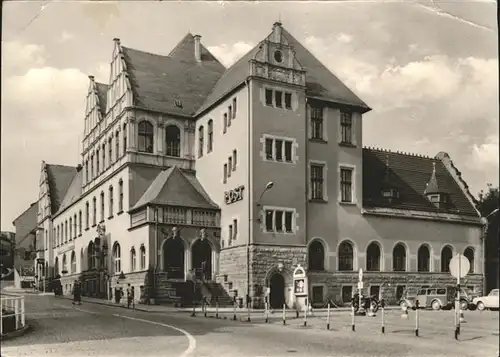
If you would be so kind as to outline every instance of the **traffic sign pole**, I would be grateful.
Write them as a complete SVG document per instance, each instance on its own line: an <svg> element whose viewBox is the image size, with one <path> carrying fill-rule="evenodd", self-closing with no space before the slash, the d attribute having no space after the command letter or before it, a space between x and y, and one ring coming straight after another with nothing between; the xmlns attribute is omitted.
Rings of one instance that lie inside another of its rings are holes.
<svg viewBox="0 0 500 357"><path fill-rule="evenodd" d="M468 273L470 269L470 263L468 259L464 256L459 253L450 260L449 266L449 270L451 275L457 279L456 289L455 306L455 338L457 341L460 334L460 288L461 278L464 278Z"/></svg>

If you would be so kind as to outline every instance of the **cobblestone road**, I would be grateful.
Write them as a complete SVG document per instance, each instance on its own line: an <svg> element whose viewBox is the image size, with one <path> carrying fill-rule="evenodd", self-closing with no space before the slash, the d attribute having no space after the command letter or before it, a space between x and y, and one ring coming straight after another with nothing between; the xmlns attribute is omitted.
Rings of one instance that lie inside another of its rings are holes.
<svg viewBox="0 0 500 357"><path fill-rule="evenodd" d="M356 332L349 331L351 318L347 312L332 314L330 331L326 331L326 316L308 318L308 326L304 329L302 320L287 320L287 326L282 325L280 313L270 315L270 323L264 324L264 314L252 316L252 323L230 320L233 314L223 313L221 319L199 317L190 317L188 313L148 313L87 303L80 306L73 306L70 301L49 296L26 296L27 319L34 327L33 331L19 338L2 342L2 357L32 356L181 356L185 357L252 356L430 356L498 357L498 312L468 312L460 342L453 339L453 312L421 312L420 317L421 338L413 336L414 313L410 313L410 320L402 320L399 311L386 312L386 335L380 333L380 315L373 318L359 316L356 320Z"/></svg>

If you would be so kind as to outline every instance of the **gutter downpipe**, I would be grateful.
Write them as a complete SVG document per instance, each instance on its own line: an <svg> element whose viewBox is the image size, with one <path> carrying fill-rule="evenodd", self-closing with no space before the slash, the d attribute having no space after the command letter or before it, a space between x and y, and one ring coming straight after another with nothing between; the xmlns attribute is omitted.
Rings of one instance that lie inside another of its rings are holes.
<svg viewBox="0 0 500 357"><path fill-rule="evenodd" d="M309 172L308 155L309 133L310 128L309 127L309 118L308 99L306 95L305 101L306 105L305 106L305 119L306 123L305 128L305 148L304 146L305 153L304 158L305 156L305 235L306 233L305 240L306 252L305 254L306 268L308 268L308 248L309 226L308 221L309 223L308 217L309 199L308 195L309 185ZM309 292L307 292L308 296L305 309L308 309L309 303ZM298 307L296 307L297 311L298 313Z"/></svg>
<svg viewBox="0 0 500 357"><path fill-rule="evenodd" d="M249 312L250 306L249 300L250 296L250 240L252 236L253 232L253 195L251 182L252 176L252 159L253 157L251 149L252 149L252 141L253 139L251 121L252 116L251 113L251 95L250 84L248 76L245 82L247 89L247 116L248 134L247 138L248 142L248 187L248 200L249 218L248 237L246 245L246 268L247 278L246 276L247 283L246 292L247 290L246 303L248 312Z"/></svg>

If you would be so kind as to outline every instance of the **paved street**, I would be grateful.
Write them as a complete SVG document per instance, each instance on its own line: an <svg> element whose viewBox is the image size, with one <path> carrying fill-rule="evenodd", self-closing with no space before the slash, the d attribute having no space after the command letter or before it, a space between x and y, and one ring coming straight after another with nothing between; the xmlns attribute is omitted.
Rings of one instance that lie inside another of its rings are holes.
<svg viewBox="0 0 500 357"><path fill-rule="evenodd" d="M386 335L380 333L381 316L356 318L356 332L351 332L349 312L336 312L332 314L330 331L326 331L326 320L324 316L308 318L308 326L303 328L303 319L289 319L286 326L282 325L280 312L270 315L270 324L264 324L264 314L252 314L252 323L230 320L232 313L228 312L221 313L222 319L206 318L200 313L195 319L185 312L156 313L136 311L88 303L74 307L69 300L46 296L26 295L27 319L35 329L22 337L2 342L2 357L31 356L201 356L383 356L453 356L496 357L498 348L498 312L466 312L467 323L463 325L461 341L453 340L453 315L451 311L420 312L420 337L415 337L413 331L415 320L413 310L408 320L401 319L401 311L386 311Z"/></svg>

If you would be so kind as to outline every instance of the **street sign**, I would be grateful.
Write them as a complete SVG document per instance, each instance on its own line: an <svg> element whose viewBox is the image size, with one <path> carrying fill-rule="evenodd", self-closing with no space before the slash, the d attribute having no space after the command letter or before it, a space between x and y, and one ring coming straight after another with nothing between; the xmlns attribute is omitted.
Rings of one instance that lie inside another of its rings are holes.
<svg viewBox="0 0 500 357"><path fill-rule="evenodd" d="M449 268L451 275L455 278L463 278L468 274L470 267L470 263L468 259L463 255L459 254L456 254L451 260L449 264Z"/></svg>
<svg viewBox="0 0 500 357"><path fill-rule="evenodd" d="M363 280L363 271L360 267L359 272L359 281L362 282Z"/></svg>

